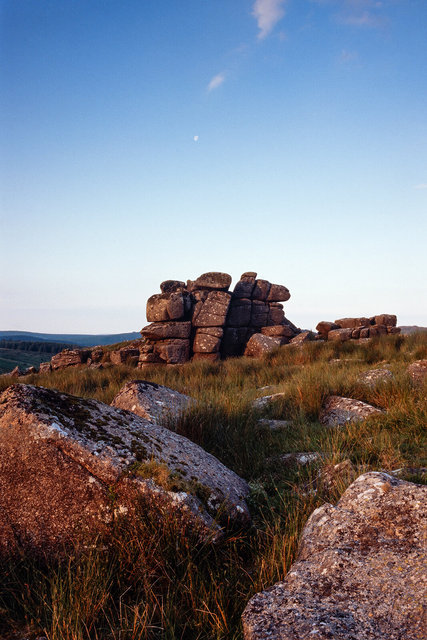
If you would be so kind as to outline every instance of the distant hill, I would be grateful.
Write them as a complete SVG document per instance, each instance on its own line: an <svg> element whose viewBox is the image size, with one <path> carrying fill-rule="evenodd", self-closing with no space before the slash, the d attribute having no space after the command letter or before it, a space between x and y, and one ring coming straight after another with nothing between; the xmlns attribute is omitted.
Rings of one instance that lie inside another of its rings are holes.
<svg viewBox="0 0 427 640"><path fill-rule="evenodd" d="M107 345L140 338L141 336L139 332L134 332L115 334L54 334L40 333L21 331L0 331L0 339L5 339L15 341L28 341L35 342L46 341L78 346L85 347L100 345Z"/></svg>
<svg viewBox="0 0 427 640"><path fill-rule="evenodd" d="M414 325L410 326L400 326L401 332L404 335L410 335L414 333L421 332L427 332L427 327L422 327Z"/></svg>

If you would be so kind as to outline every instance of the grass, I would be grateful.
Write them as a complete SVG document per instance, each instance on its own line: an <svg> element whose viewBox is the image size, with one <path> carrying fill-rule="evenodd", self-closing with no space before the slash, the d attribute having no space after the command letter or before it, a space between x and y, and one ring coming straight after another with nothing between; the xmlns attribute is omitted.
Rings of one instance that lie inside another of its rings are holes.
<svg viewBox="0 0 427 640"><path fill-rule="evenodd" d="M10 640L24 634L31 639L43 633L48 640L138 640L142 639L241 640L240 616L250 596L284 578L296 555L300 533L311 512L326 501L335 503L351 481L351 474L344 474L332 485L319 481L319 475L348 459L357 475L369 470L408 468L407 478L420 482L426 479L412 471L425 465L426 386L413 386L405 370L409 362L427 357L427 336L420 334L407 337L387 336L363 345L354 342L341 344L308 343L302 348L282 347L261 360L233 359L218 363L195 362L179 367L150 368L142 373L126 366L103 369L73 368L42 376L30 376L21 380L109 403L126 381L140 377L194 396L198 404L169 427L197 442L248 481L251 488L249 503L254 522L251 530L230 532L217 544L203 543L171 517L160 517L153 506L142 503L135 518L118 522L108 538L89 541L59 561L43 561L23 556L3 566L0 589L0 638ZM368 402L385 410L366 421L331 429L318 424L319 410L328 394L345 395ZM362 372L385 365L393 374L393 379L369 388L357 379ZM321 453L319 460L305 467L280 461L281 453L315 451ZM281 400L262 411L253 409L252 402L257 396L281 392ZM260 416L288 420L288 426L276 432L258 426ZM150 469L142 465L140 474L156 473L160 483L176 482L164 468ZM11 383L5 378L0 380L0 391Z"/></svg>

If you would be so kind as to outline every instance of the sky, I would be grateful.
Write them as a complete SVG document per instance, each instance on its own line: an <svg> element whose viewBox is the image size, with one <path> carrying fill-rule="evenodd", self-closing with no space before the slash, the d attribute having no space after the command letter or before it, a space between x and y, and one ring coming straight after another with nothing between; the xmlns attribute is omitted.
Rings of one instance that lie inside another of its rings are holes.
<svg viewBox="0 0 427 640"><path fill-rule="evenodd" d="M145 304L164 279L190 280L209 270L231 273L234 285L244 271L256 271L259 277L288 287L292 297L285 305L286 316L299 326L313 329L320 320L397 313L399 324L427 324L427 1L415 0L0 0L0 164L1 184L0 245L0 329L66 333L109 333L140 330L146 323Z"/></svg>

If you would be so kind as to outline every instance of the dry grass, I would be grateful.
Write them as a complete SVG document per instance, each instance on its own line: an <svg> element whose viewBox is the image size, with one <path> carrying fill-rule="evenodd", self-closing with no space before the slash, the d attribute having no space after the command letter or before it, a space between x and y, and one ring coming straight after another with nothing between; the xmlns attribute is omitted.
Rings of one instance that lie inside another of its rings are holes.
<svg viewBox="0 0 427 640"><path fill-rule="evenodd" d="M283 578L295 558L300 532L312 510L325 501L336 501L351 480L344 476L331 489L318 482L318 472L349 459L358 474L368 470L425 467L426 386L414 387L405 371L411 361L427 357L427 336L417 335L404 338L392 335L364 345L311 343L300 349L284 347L262 360L235 359L220 363L191 363L179 368L153 368L143 374L125 366L98 370L76 368L26 379L25 383L38 384L109 403L126 381L140 377L166 385L197 398L197 406L169 427L197 442L250 482L251 490L250 505L254 524L250 531L232 532L216 545L202 544L190 532L185 535L174 518L159 520L154 510L141 505L138 519L120 522L110 539L93 541L87 548L75 550L65 561L45 564L25 556L3 567L0 591L0 638L13 638L13 631L26 629L28 637L43 633L49 640L232 639L241 639L240 615L251 595ZM364 422L331 429L321 426L317 419L323 401L328 394L346 395L374 404L386 411ZM302 468L280 462L281 453L315 450L323 455L320 461ZM393 372L393 380L370 388L357 381L361 372L384 365ZM279 402L261 412L251 407L255 397L276 392L285 394ZM260 416L290 420L290 425L277 433L258 426ZM0 390L10 383L3 377Z"/></svg>

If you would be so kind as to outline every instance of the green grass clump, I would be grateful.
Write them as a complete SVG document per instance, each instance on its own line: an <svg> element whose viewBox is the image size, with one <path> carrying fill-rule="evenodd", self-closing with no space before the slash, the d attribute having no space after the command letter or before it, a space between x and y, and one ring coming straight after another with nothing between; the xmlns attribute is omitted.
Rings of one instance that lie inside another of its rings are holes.
<svg viewBox="0 0 427 640"><path fill-rule="evenodd" d="M240 616L250 596L284 578L297 553L299 535L311 512L326 501L336 502L354 476L367 471L405 469L402 477L419 482L427 481L416 469L427 466L425 451L425 425L427 421L426 384L414 385L405 370L410 362L427 357L427 335L385 336L367 343L308 343L301 348L283 347L258 360L238 358L217 363L195 362L177 368L157 367L141 372L125 365L97 370L79 367L18 380L109 403L126 381L141 378L171 387L196 399L196 405L180 418L169 422L168 427L195 441L248 481L251 489L249 503L254 525L248 530L230 532L216 544L201 543L196 534L183 529L182 523L142 501L135 516L118 522L108 538L93 540L59 560L42 561L24 555L4 565L0 580L0 638L11 640L18 631L31 638L44 634L48 640L138 640L142 639L241 640ZM363 422L336 428L323 427L318 420L323 401L330 394L349 396L372 404L385 411ZM189 489L164 464L144 462L131 471L152 479L169 490ZM360 373L383 366L393 373L392 379L370 387L360 381ZM306 466L285 462L284 453L317 451L321 457ZM341 475L334 484L322 483L319 476L348 459L351 472ZM255 409L252 402L260 395L283 394L277 402L263 410ZM257 424L262 417L289 421L283 428L275 432ZM0 391L14 381L1 378Z"/></svg>

